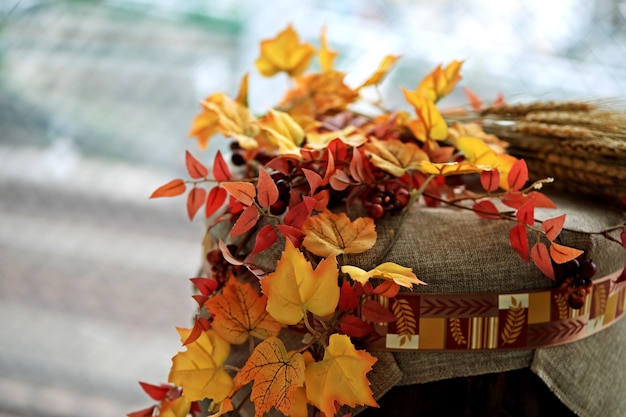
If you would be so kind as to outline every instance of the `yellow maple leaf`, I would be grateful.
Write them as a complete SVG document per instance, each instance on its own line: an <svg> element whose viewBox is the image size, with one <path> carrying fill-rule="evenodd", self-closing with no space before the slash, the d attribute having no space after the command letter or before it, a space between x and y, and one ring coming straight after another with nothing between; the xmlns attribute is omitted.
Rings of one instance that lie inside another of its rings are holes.
<svg viewBox="0 0 626 417"><path fill-rule="evenodd" d="M356 148L364 144L367 140L366 136L354 126L348 126L343 129L320 133L316 131L311 131L306 133L307 141L307 148L318 149L326 149L329 143L335 139L339 139L345 144Z"/></svg>
<svg viewBox="0 0 626 417"><path fill-rule="evenodd" d="M392 262L386 262L368 271L362 269L354 266L346 265L341 268L342 272L346 273L354 280L364 284L371 278L377 278L391 280L401 286L408 288L412 288L413 285L426 285L426 283L418 279L416 275L412 272L412 268L404 267Z"/></svg>
<svg viewBox="0 0 626 417"><path fill-rule="evenodd" d="M182 396L172 400L165 400L161 402L159 409L159 413L157 417L185 417L189 414L191 403Z"/></svg>
<svg viewBox="0 0 626 417"><path fill-rule="evenodd" d="M248 107L248 93L249 75L247 72L242 78L240 84L237 96L236 95L235 101L243 105L244 106Z"/></svg>
<svg viewBox="0 0 626 417"><path fill-rule="evenodd" d="M385 77L388 73L393 67L399 59L401 55L386 55L383 59L374 73L363 83L360 85L359 89L369 86L378 84L382 82Z"/></svg>
<svg viewBox="0 0 626 417"><path fill-rule="evenodd" d="M413 107L419 119L409 122L407 126L419 140L425 142L431 139L441 141L447 139L448 135L448 130L447 125L440 112L431 99L419 92L402 89L406 99Z"/></svg>
<svg viewBox="0 0 626 417"><path fill-rule="evenodd" d="M351 221L349 217L344 213L340 213L336 214L326 210L325 211L307 219L303 225L302 230L304 234L303 246L315 255L326 257L333 255L356 253L361 253L373 247L376 241L377 236L373 219L366 217L361 217Z"/></svg>
<svg viewBox="0 0 626 417"><path fill-rule="evenodd" d="M434 104L443 97L450 93L461 78L460 71L463 62L461 61L454 60L444 68L440 65L439 65L421 81L416 90L418 93L427 96Z"/></svg>
<svg viewBox="0 0 626 417"><path fill-rule="evenodd" d="M508 184L507 177L513 165L518 159L508 154L496 154L484 141L479 138L473 137L460 137L455 140L455 147L463 153L467 161L480 166L484 169L488 168L497 169L500 173L500 187L506 190L509 188Z"/></svg>
<svg viewBox="0 0 626 417"><path fill-rule="evenodd" d="M429 174L446 176L453 175L459 175L475 173L479 173L490 167L478 165L472 163L462 162L434 163L426 161L422 164L421 172L425 174Z"/></svg>
<svg viewBox="0 0 626 417"><path fill-rule="evenodd" d="M284 324L291 325L297 324L304 316L307 310L319 316L325 316L334 312L339 300L338 274L336 257L333 255L321 261L315 270L300 251L287 238L285 249L280 260L278 261L276 271L261 280L262 291L268 296L267 310L273 318Z"/></svg>
<svg viewBox="0 0 626 417"><path fill-rule="evenodd" d="M326 72L333 70L333 63L338 53L329 49L326 37L326 27L324 27L321 32L320 39L320 49L318 53L318 58L320 63L321 71Z"/></svg>
<svg viewBox="0 0 626 417"><path fill-rule="evenodd" d="M421 171L423 162L429 160L428 155L414 143L404 143L400 140L394 139L384 141L380 141L372 137L369 142L365 146L366 155L370 158L370 162L379 168L399 178L408 171Z"/></svg>
<svg viewBox="0 0 626 417"><path fill-rule="evenodd" d="M250 284L239 282L236 278L231 277L220 295L211 298L204 304L213 318L212 327L224 340L231 344L241 344L249 340L250 336L262 339L278 335L283 325L271 317L266 311L267 297L256 292Z"/></svg>
<svg viewBox="0 0 626 417"><path fill-rule="evenodd" d="M231 392L233 385L233 381L231 377L224 369L222 365L230 354L230 345L212 330L206 330L193 342L186 345L187 350L179 353L172 358L172 366L170 370L168 381L183 388L183 395L186 400L191 402L209 398L217 402L224 400ZM191 332L191 329L185 329L177 328L182 341L186 340Z"/></svg>
<svg viewBox="0 0 626 417"><path fill-rule="evenodd" d="M311 44L305 43L301 43L298 34L290 24L288 27L279 33L275 38L262 41L260 45L260 55L255 64L262 75L269 77L274 75L279 72L284 71L292 78L301 74L309 67L311 59L315 53L315 49Z"/></svg>
<svg viewBox="0 0 626 417"><path fill-rule="evenodd" d="M220 133L227 137L235 138L244 149L253 149L259 146L255 138L259 131L256 125L256 120L248 108L244 105L232 99L221 93L217 93L204 100L201 104L204 109L205 116L198 123L198 129L203 126L200 122L205 119L207 126L202 130L197 130L206 137L204 143L205 147L207 142L211 134Z"/></svg>
<svg viewBox="0 0 626 417"><path fill-rule="evenodd" d="M201 112L194 117L191 128L190 129L188 135L196 138L201 149L207 149L209 139L213 136L218 133L219 117L214 111L204 108Z"/></svg>
<svg viewBox="0 0 626 417"><path fill-rule="evenodd" d="M309 364L306 369L305 378L306 395L309 401L321 410L325 416L334 416L336 412L335 403L352 407L359 405L378 406L372 395L369 382L366 376L377 359L365 351L355 349L348 336L337 334L332 334L322 361Z"/></svg>
<svg viewBox="0 0 626 417"><path fill-rule="evenodd" d="M287 113L271 109L260 123L260 127L266 134L270 142L278 147L280 153L294 153L298 151L300 146L304 140L304 131L300 125Z"/></svg>
<svg viewBox="0 0 626 417"><path fill-rule="evenodd" d="M239 388L253 381L250 399L255 403L255 416L262 416L273 407L287 416L296 400L295 395L298 388L304 386L305 362L301 353L289 355L281 339L277 337L270 337L258 345L254 350L235 378L235 387Z"/></svg>

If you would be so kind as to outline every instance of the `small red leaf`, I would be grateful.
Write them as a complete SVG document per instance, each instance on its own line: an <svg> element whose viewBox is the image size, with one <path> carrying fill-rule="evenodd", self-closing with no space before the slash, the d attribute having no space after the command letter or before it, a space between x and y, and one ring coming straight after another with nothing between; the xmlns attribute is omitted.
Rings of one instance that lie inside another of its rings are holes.
<svg viewBox="0 0 626 417"><path fill-rule="evenodd" d="M350 174L355 180L359 182L368 184L373 182L374 178L369 166L369 163L358 148L353 149L353 155L352 159L350 163Z"/></svg>
<svg viewBox="0 0 626 417"><path fill-rule="evenodd" d="M258 221L259 217L259 213L257 207L253 205L249 206L242 212L231 230L230 236L235 237L248 231L254 227Z"/></svg>
<svg viewBox="0 0 626 417"><path fill-rule="evenodd" d="M338 191L342 191L352 184L352 183L348 175L342 170L340 169L335 171L334 175L330 179L330 184L332 188Z"/></svg>
<svg viewBox="0 0 626 417"><path fill-rule="evenodd" d="M183 194L186 190L186 185L182 179L175 179L159 187L151 194L150 198L168 197L172 197L177 196Z"/></svg>
<svg viewBox="0 0 626 417"><path fill-rule="evenodd" d="M340 292L340 296L338 304L338 308L341 310L347 310L354 309L358 307L358 298L354 290L347 281L344 281L341 287Z"/></svg>
<svg viewBox="0 0 626 417"><path fill-rule="evenodd" d="M253 255L263 251L271 247L278 239L278 235L276 231L273 226L268 224L263 227L256 235L255 244L250 254Z"/></svg>
<svg viewBox="0 0 626 417"><path fill-rule="evenodd" d="M491 170L486 170L481 173L480 177L480 181L483 188L487 191L491 192L497 190L499 187L500 177L500 173L496 168Z"/></svg>
<svg viewBox="0 0 626 417"><path fill-rule="evenodd" d="M219 186L214 186L209 192L208 197L206 203L205 213L205 217L208 218L215 214L220 207L224 204L228 195L227 191Z"/></svg>
<svg viewBox="0 0 626 417"><path fill-rule="evenodd" d="M252 205L256 196L256 189L253 184L245 182L235 181L237 182L230 182L222 183L221 186L229 192L232 196L243 204L247 206Z"/></svg>
<svg viewBox="0 0 626 417"><path fill-rule="evenodd" d="M277 227L284 237L290 241L296 248L300 248L302 241L304 236L301 230L295 227L283 224L279 224Z"/></svg>
<svg viewBox="0 0 626 417"><path fill-rule="evenodd" d="M146 394L156 401L162 401L167 395L173 387L167 384L155 385L140 381L138 382Z"/></svg>
<svg viewBox="0 0 626 417"><path fill-rule="evenodd" d="M189 219L192 220L196 214L199 209L204 205L207 195L206 190L203 188L194 187L188 194L187 203L187 211Z"/></svg>
<svg viewBox="0 0 626 417"><path fill-rule="evenodd" d="M474 111L478 112L482 110L482 101L478 95L473 92L473 91L466 87L463 87L463 90L466 97L471 107Z"/></svg>
<svg viewBox="0 0 626 417"><path fill-rule="evenodd" d="M330 200L330 191L327 189L325 189L312 196L317 202L317 203L314 209L321 212L322 211L327 208L327 206Z"/></svg>
<svg viewBox="0 0 626 417"><path fill-rule="evenodd" d="M333 154L331 152L327 153L328 157L327 165L326 167L326 171L323 180L323 185L327 185L329 181L332 174L333 175L335 171L335 167L334 158Z"/></svg>
<svg viewBox="0 0 626 417"><path fill-rule="evenodd" d="M566 246L562 245L552 242L550 246L550 255L552 259L555 263L562 264L574 259L584 253L584 251Z"/></svg>
<svg viewBox="0 0 626 417"><path fill-rule="evenodd" d="M536 191L532 191L528 193L528 197L532 198L535 202L535 207L538 208L556 209L557 207L548 197L541 193Z"/></svg>
<svg viewBox="0 0 626 417"><path fill-rule="evenodd" d="M534 225L534 200L528 199L518 210L516 214L517 220L525 224L530 225Z"/></svg>
<svg viewBox="0 0 626 417"><path fill-rule="evenodd" d="M310 188L310 194L313 195L317 189L318 187L322 185L323 179L319 174L311 170L303 168L302 171L304 174L309 184Z"/></svg>
<svg viewBox="0 0 626 417"><path fill-rule="evenodd" d="M218 181L225 181L229 180L232 176L227 164L222 155L219 149L216 154L214 159L212 171L213 173L213 177Z"/></svg>
<svg viewBox="0 0 626 417"><path fill-rule="evenodd" d="M396 282L389 280L385 280L374 288L374 293L384 297L391 298L396 296L400 290L400 286Z"/></svg>
<svg viewBox="0 0 626 417"><path fill-rule="evenodd" d="M317 204L317 201L311 197L305 196L302 201L294 207L289 209L284 219L284 224L300 229L305 221L310 217L313 210Z"/></svg>
<svg viewBox="0 0 626 417"><path fill-rule="evenodd" d="M542 229L545 233L547 238L552 242L558 236L562 229L566 218L566 213L561 215L553 218L547 219L542 223Z"/></svg>
<svg viewBox="0 0 626 417"><path fill-rule="evenodd" d="M203 331L210 329L210 323L206 318L202 317L197 317L194 322L194 325L190 333L187 338L182 344L185 345L192 343L199 338Z"/></svg>
<svg viewBox="0 0 626 417"><path fill-rule="evenodd" d="M541 243L537 243L530 249L530 254L531 258L535 264L542 273L548 277L554 280L555 276L554 270L549 252L545 244Z"/></svg>
<svg viewBox="0 0 626 417"><path fill-rule="evenodd" d="M386 323L396 321L397 319L393 313L392 313L378 302L374 300L369 299L364 302L361 309L361 313L364 318L369 321L377 323Z"/></svg>
<svg viewBox="0 0 626 417"><path fill-rule="evenodd" d="M208 169L192 155L189 151L186 151L186 157L185 161L187 170L191 178L195 179L204 178L208 175Z"/></svg>
<svg viewBox="0 0 626 417"><path fill-rule="evenodd" d="M209 296L213 294L213 292L217 289L219 285L218 281L212 278L202 277L197 277L195 278L190 278L190 280L200 293L205 296Z"/></svg>
<svg viewBox="0 0 626 417"><path fill-rule="evenodd" d="M353 315L345 315L342 320L340 326L341 331L350 337L362 337L366 336L374 331L374 327L365 322L361 319Z"/></svg>
<svg viewBox="0 0 626 417"><path fill-rule="evenodd" d="M258 178L257 187L257 198L259 203L261 207L267 208L274 204L278 200L279 196L279 192L277 187L274 181L270 176L264 169L260 169Z"/></svg>
<svg viewBox="0 0 626 417"><path fill-rule="evenodd" d="M519 209L523 204L525 204L529 197L522 194L518 192L506 192L502 198L502 203L510 207L515 209Z"/></svg>
<svg viewBox="0 0 626 417"><path fill-rule="evenodd" d="M528 180L528 169L526 163L522 158L514 163L507 177L507 182L510 188L514 191L519 191L525 184Z"/></svg>
<svg viewBox="0 0 626 417"><path fill-rule="evenodd" d="M621 231L620 236L622 243L623 246L626 250L626 227Z"/></svg>
<svg viewBox="0 0 626 417"><path fill-rule="evenodd" d="M500 218L499 211L493 202L487 200L483 200L473 205L472 210L480 217L485 218L496 219Z"/></svg>
<svg viewBox="0 0 626 417"><path fill-rule="evenodd" d="M327 151L333 155L334 160L339 161L344 161L347 156L347 146L342 140L337 138L332 140L327 146Z"/></svg>
<svg viewBox="0 0 626 417"><path fill-rule="evenodd" d="M127 417L152 417L154 413L154 411L156 407L154 404L153 406L140 410L126 414Z"/></svg>
<svg viewBox="0 0 626 417"><path fill-rule="evenodd" d="M519 223L513 227L510 231L509 235L509 239L514 250L518 253L521 258L527 262L529 262L529 246L528 244L526 228L524 224Z"/></svg>

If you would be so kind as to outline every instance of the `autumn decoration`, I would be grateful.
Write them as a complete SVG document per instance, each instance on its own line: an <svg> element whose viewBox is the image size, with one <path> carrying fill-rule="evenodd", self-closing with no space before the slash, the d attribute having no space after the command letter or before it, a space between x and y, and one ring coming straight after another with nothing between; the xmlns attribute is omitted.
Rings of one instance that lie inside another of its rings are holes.
<svg viewBox="0 0 626 417"><path fill-rule="evenodd" d="M557 207L541 190L552 178L529 181L528 164L506 152L507 143L484 131L480 124L454 121L437 105L460 82L461 61L438 66L414 87L401 88L409 110L388 110L380 100L365 99L365 90L376 92L400 57L387 55L365 80L353 87L345 83L346 74L335 67L336 52L330 49L323 31L318 48L303 41L290 25L274 38L262 41L255 67L264 77L284 76L290 85L281 102L259 115L248 108L249 80L245 74L235 98L219 92L204 99L189 134L196 139L200 150L186 152L184 160L188 177L174 179L156 189L150 198L185 196L188 219L202 217L207 225L202 255L206 260L199 275L191 279L198 308L191 327L177 329L183 346L173 358L167 385L140 384L156 404L147 409L127 414L131 417L235 416L246 403L253 404L255 417L276 410L286 416L350 416L358 406L377 407L367 375L376 361L361 342L372 334L376 323L394 322L405 342L411 334L402 334L415 323L408 302L396 296L428 284L428 277L417 277L410 267L385 260L395 241L391 239L378 263L355 266L353 256L369 251L377 242L377 223L383 219L395 221L394 236L402 234L404 220L414 212L438 206L470 211L481 218L510 223L509 247L551 280L558 281L560 268L584 253L558 240L566 215L559 214L542 222L535 221L535 209ZM212 139L222 141L223 147L207 161L201 153ZM524 312L521 302L513 297L509 314L514 325ZM516 326L509 327L501 337L504 345L516 339ZM356 104L366 103L371 112L353 110ZM468 102L481 106L475 95L468 90ZM459 341L465 338L460 328L454 328ZM489 106L506 105L500 97Z"/></svg>

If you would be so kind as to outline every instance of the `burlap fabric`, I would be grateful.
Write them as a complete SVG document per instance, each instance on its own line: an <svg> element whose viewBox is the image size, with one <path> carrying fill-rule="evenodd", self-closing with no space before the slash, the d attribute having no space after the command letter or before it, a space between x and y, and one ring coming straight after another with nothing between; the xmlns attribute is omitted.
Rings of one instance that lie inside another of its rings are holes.
<svg viewBox="0 0 626 417"><path fill-rule="evenodd" d="M539 376L562 402L581 417L626 415L626 320L622 320L607 329L580 341L560 346L530 350L466 352L370 352L379 358L369 376L376 395L381 396L395 385L417 384L451 378L499 372L529 367ZM507 237L511 222L482 219L470 212L443 208L416 210L409 218L387 260L412 267L417 276L429 284L417 290L427 292L477 292L531 290L552 287L552 282L540 273L535 266L522 260L511 247ZM548 218L567 212L565 228L585 232L599 231L622 220L622 214L591 202L578 199L554 197L558 210L542 210L537 213L537 218ZM623 268L625 254L621 246L599 235L563 230L561 243L585 250L598 266L597 278ZM366 255L352 261L367 266L374 264L390 238L390 227L394 218L378 226L378 242L376 247Z"/></svg>

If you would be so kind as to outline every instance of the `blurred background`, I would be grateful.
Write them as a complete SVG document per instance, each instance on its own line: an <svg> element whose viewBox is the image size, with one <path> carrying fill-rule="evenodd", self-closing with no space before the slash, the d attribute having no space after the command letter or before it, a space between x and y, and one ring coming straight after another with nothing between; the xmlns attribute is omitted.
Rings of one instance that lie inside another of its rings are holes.
<svg viewBox="0 0 626 417"><path fill-rule="evenodd" d="M274 36L291 22L303 39L317 45L321 27L326 25L331 48L341 52L335 66L349 74L347 82L357 86L374 70L386 53L404 55L381 89L388 106L403 107L399 85L411 89L437 64L464 59L463 84L490 102L501 92L507 100L624 98L626 87L626 0L530 0L505 2L498 0L344 0L267 1L239 0L41 0L0 0L0 417L35 416L118 416L153 404L136 382L166 383L171 358L180 348L175 326L188 327L194 308L188 278L194 276L200 261L201 222L188 222L183 199L147 200L154 188L184 173L184 152L187 148L207 163L211 159L186 135L201 99L218 90L235 95L241 75L250 70L250 97L252 109L262 111L281 98L286 79L262 79L253 68L260 40ZM466 103L461 88L441 103L452 106Z"/></svg>

